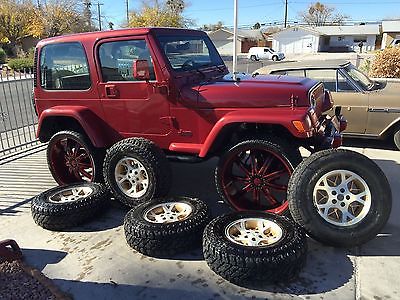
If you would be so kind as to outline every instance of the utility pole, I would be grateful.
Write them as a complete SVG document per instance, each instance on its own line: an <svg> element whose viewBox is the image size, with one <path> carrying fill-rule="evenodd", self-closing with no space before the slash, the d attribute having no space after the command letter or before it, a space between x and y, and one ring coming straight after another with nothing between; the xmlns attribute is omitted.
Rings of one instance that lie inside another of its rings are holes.
<svg viewBox="0 0 400 300"><path fill-rule="evenodd" d="M238 22L238 0L234 0L234 31L233 42L234 40L233 49L233 79L236 80L237 64L237 54L238 50L237 48Z"/></svg>
<svg viewBox="0 0 400 300"><path fill-rule="evenodd" d="M129 0L126 0L126 15L127 27L129 27Z"/></svg>
<svg viewBox="0 0 400 300"><path fill-rule="evenodd" d="M285 0L285 13L284 24L284 28L287 28L287 23L288 7L288 0Z"/></svg>
<svg viewBox="0 0 400 300"><path fill-rule="evenodd" d="M102 27L101 16L101 10L100 6L104 4L101 4L103 3L97 2L98 18L99 26L99 30L102 31Z"/></svg>

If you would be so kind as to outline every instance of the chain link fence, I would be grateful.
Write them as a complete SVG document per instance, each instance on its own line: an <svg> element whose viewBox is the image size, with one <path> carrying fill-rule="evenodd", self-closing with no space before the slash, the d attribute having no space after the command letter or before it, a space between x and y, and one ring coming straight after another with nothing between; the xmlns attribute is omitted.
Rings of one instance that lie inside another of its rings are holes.
<svg viewBox="0 0 400 300"><path fill-rule="evenodd" d="M33 74L30 72L24 72L0 71L0 162L16 155L32 149L40 145L35 135L37 124L37 118L32 100L33 82Z"/></svg>

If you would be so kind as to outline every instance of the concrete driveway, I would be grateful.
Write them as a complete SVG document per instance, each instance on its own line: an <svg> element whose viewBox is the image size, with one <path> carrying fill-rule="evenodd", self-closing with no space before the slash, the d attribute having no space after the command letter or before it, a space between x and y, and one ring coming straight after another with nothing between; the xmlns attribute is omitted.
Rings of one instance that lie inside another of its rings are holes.
<svg viewBox="0 0 400 300"><path fill-rule="evenodd" d="M156 259L139 254L128 247L124 238L122 224L126 210L115 203L106 214L82 227L74 228L66 232L53 232L45 230L35 225L31 217L29 199L34 195L55 185L47 169L44 151L0 166L0 240L8 238L15 239L22 248L26 261L52 279L64 291L73 295L76 299L247 299L398 299L400 295L400 280L398 274L400 266L400 221L398 216L400 212L399 197L400 152L358 148L357 150L372 158L383 169L391 184L393 195L393 209L390 221L379 236L364 246L351 249L337 249L319 244L311 239L308 240L309 248L308 261L298 280L286 285L275 285L252 287L242 287L231 284L212 272L205 263L200 249L195 251L167 259ZM213 173L216 161L211 160L200 164L173 164L174 185L170 195L181 195L198 197L210 204L214 216L230 210L218 200L213 181Z"/></svg>

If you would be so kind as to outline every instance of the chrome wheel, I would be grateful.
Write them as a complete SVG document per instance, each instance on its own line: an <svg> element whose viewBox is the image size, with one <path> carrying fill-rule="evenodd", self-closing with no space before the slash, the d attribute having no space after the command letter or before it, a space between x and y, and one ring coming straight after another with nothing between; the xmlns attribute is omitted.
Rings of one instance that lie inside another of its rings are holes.
<svg viewBox="0 0 400 300"><path fill-rule="evenodd" d="M134 198L138 198L142 196L147 192L149 183L149 177L147 171L141 162L134 158L126 157L118 162L115 168L115 174L114 172L116 182L119 188L126 196Z"/></svg>
<svg viewBox="0 0 400 300"><path fill-rule="evenodd" d="M162 203L154 206L145 211L144 216L145 220L152 223L171 223L186 220L193 211L192 206L186 203L180 202L169 202L167 203Z"/></svg>
<svg viewBox="0 0 400 300"><path fill-rule="evenodd" d="M64 203L73 202L83 198L87 197L93 193L93 189L89 187L77 187L75 188L67 188L56 193L49 197L49 202L56 203Z"/></svg>
<svg viewBox="0 0 400 300"><path fill-rule="evenodd" d="M244 218L232 222L226 227L225 234L227 238L231 241L235 243L243 246L254 247L259 247L271 245L279 241L283 237L283 232L280 226L276 223L270 220L259 218Z"/></svg>
<svg viewBox="0 0 400 300"><path fill-rule="evenodd" d="M319 215L327 222L335 225L344 227L356 224L365 218L371 207L371 192L365 180L355 173L347 170L336 170L328 173L320 178L314 188L313 195L313 199L314 205L318 211Z"/></svg>

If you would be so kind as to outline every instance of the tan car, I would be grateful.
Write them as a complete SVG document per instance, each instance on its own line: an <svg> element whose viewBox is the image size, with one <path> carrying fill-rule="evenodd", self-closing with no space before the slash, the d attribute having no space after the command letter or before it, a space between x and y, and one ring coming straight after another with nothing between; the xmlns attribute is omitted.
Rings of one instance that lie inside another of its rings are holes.
<svg viewBox="0 0 400 300"><path fill-rule="evenodd" d="M400 83L380 81L375 81L370 79L349 62L327 61L316 61L312 62L294 62L282 63L266 66L255 71L252 75L263 74L288 75L290 76L307 77L318 80L324 83L326 89L331 90L335 106L342 106L342 113L348 121L348 126L343 135L358 138L368 138L385 140L389 139L393 140L398 149L400 149Z"/></svg>

